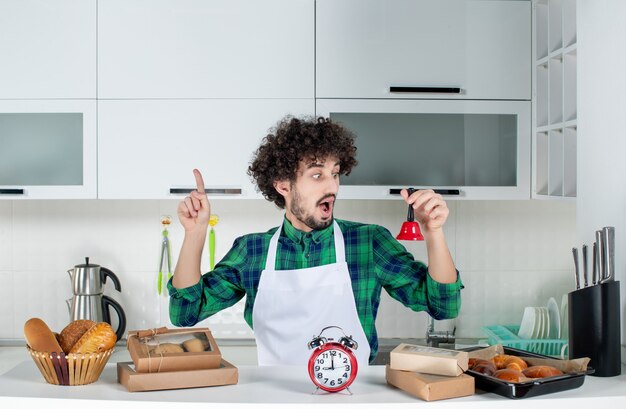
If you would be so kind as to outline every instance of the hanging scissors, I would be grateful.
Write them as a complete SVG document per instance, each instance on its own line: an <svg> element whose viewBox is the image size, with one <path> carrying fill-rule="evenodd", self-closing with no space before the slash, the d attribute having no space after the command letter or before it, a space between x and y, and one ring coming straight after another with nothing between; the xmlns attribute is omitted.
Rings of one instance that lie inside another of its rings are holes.
<svg viewBox="0 0 626 409"><path fill-rule="evenodd" d="M167 281L169 281L172 276L171 267L171 254L169 237L167 228L171 222L171 218L168 216L163 216L161 219L161 223L163 226L162 237L161 254L159 266L159 271L158 275L157 288L158 294L161 295L163 287L163 275L165 271L167 274Z"/></svg>

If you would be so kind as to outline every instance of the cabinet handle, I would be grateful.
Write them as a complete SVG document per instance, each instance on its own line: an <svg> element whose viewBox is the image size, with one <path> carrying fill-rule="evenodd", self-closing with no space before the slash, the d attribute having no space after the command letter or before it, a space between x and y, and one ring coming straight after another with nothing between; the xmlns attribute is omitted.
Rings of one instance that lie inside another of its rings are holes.
<svg viewBox="0 0 626 409"><path fill-rule="evenodd" d="M242 195L242 188L209 188L205 187L205 193L210 194L217 194L217 195L221 194L228 195ZM170 194L188 194L197 189L194 188L170 188L169 190Z"/></svg>
<svg viewBox="0 0 626 409"><path fill-rule="evenodd" d="M24 189L16 189L10 188L6 189L4 188L0 188L0 194L13 195L23 195L25 194Z"/></svg>
<svg viewBox="0 0 626 409"><path fill-rule="evenodd" d="M445 195L460 195L460 190L456 189L433 189L434 192L438 194ZM395 189L391 188L393 189L389 189L389 194L394 195L399 195L402 189ZM422 190L426 190L424 189L414 189L415 191Z"/></svg>
<svg viewBox="0 0 626 409"><path fill-rule="evenodd" d="M394 86L389 87L391 93L438 93L457 94L461 94L461 88L457 87L412 87Z"/></svg>

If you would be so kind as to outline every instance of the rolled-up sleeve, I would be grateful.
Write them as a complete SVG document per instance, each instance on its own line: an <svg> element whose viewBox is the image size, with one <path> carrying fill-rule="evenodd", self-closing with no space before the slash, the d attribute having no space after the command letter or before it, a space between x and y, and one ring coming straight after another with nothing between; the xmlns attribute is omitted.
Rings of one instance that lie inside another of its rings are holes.
<svg viewBox="0 0 626 409"><path fill-rule="evenodd" d="M239 266L245 258L245 246L239 238L225 257L216 265L214 270L203 275L197 284L184 288L175 288L172 284L172 278L168 282L167 287L170 295L169 312L171 322L177 326L185 327L192 326L216 313L237 303L245 294L245 290L242 285L239 270Z"/></svg>
<svg viewBox="0 0 626 409"><path fill-rule="evenodd" d="M434 280L428 273L428 268L424 263L415 260L411 253L395 239L387 229L378 226L373 238L373 255L376 268L376 273L381 284L389 294L393 298L415 311L426 311L436 319L447 319L457 317L461 304L461 290L463 286L457 269L457 280L452 283L440 283Z"/></svg>

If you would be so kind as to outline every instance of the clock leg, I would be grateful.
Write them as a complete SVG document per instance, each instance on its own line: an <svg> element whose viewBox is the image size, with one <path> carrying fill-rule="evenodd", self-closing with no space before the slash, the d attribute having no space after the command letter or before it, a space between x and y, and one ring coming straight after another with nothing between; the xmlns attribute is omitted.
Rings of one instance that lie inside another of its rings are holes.
<svg viewBox="0 0 626 409"><path fill-rule="evenodd" d="M318 387L317 386L313 393L311 394L317 394L317 392L318 392L320 388Z"/></svg>

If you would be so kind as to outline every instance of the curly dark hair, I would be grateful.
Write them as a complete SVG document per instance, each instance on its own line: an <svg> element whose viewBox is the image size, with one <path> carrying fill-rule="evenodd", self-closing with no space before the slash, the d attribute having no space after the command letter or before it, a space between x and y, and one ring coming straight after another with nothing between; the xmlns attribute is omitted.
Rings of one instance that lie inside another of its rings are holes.
<svg viewBox="0 0 626 409"><path fill-rule="evenodd" d="M355 135L344 127L325 118L316 118L311 117L297 118L288 116L280 120L277 124L264 139L254 155L247 172L265 198L273 202L281 209L285 207L284 197L277 192L273 185L275 181L286 180L294 183L300 161L304 159L315 160L333 156L339 159L341 174L349 175L352 169L357 163L356 156Z"/></svg>

